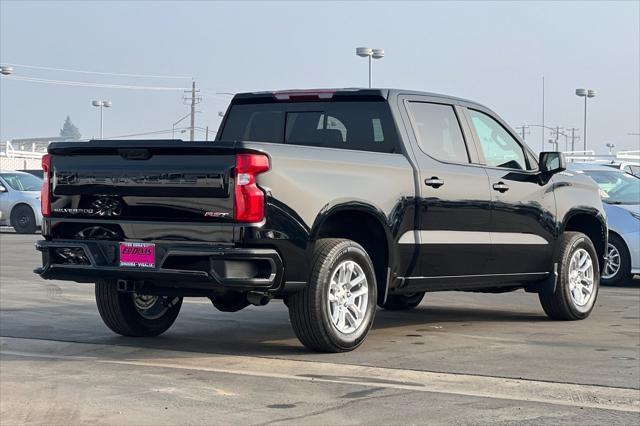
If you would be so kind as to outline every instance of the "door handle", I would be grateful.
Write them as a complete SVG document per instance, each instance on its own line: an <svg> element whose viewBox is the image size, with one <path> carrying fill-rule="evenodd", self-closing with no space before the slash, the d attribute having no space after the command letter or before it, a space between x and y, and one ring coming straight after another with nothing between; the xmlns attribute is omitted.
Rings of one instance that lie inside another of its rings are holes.
<svg viewBox="0 0 640 426"><path fill-rule="evenodd" d="M439 178L435 176L428 179L425 179L425 185L430 186L434 188L438 188L443 185L444 185L444 180L440 179Z"/></svg>
<svg viewBox="0 0 640 426"><path fill-rule="evenodd" d="M509 190L509 186L503 182L493 183L493 189L499 192L503 193Z"/></svg>

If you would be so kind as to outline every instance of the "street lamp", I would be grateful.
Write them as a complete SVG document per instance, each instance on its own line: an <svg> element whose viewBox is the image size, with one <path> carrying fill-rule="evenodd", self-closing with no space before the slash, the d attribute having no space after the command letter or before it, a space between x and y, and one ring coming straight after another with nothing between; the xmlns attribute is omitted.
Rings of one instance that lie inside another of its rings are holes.
<svg viewBox="0 0 640 426"><path fill-rule="evenodd" d="M96 107L100 107L100 139L103 139L103 108L108 108L112 106L112 102L111 101L103 100L92 100L92 105Z"/></svg>
<svg viewBox="0 0 640 426"><path fill-rule="evenodd" d="M356 55L362 57L368 57L369 67L369 88L371 88L372 80L372 59L380 59L384 57L384 49L374 49L366 47L357 47L356 50Z"/></svg>
<svg viewBox="0 0 640 426"><path fill-rule="evenodd" d="M606 143L606 147L609 148L609 155L613 155L613 148L615 148L615 144L611 143Z"/></svg>
<svg viewBox="0 0 640 426"><path fill-rule="evenodd" d="M584 97L584 119L583 142L583 148L585 152L587 149L587 137L586 139L587 131L587 98L591 98L596 96L596 91L591 89L579 88L581 89L576 89L575 94L580 97Z"/></svg>
<svg viewBox="0 0 640 426"><path fill-rule="evenodd" d="M9 75L13 73L13 67L9 66L0 66L0 74L5 75Z"/></svg>

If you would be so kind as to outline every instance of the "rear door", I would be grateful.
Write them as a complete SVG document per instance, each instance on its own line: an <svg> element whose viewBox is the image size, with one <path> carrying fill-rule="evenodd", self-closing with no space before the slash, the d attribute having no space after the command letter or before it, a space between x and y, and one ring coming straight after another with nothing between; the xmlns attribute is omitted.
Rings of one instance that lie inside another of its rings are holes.
<svg viewBox="0 0 640 426"><path fill-rule="evenodd" d="M448 279L456 281L460 276L477 276L485 272L491 245L489 233L490 219L490 198L488 177L484 169L477 164L478 160L474 145L467 143L463 130L465 122L460 120L460 112L457 106L437 98L412 96L403 100L411 130L410 135L412 151L418 167L417 191L418 203L418 221L416 234L400 242L409 243L415 241L419 247L420 276L413 279L422 280L422 286L435 287L442 286Z"/></svg>
<svg viewBox="0 0 640 426"><path fill-rule="evenodd" d="M549 272L551 267L552 245L555 238L555 201L552 182L543 180L539 174L537 164L533 156L501 120L489 111L469 107L465 112L472 129L481 161L485 164L491 187L491 228L492 254L486 270L491 274L535 274Z"/></svg>

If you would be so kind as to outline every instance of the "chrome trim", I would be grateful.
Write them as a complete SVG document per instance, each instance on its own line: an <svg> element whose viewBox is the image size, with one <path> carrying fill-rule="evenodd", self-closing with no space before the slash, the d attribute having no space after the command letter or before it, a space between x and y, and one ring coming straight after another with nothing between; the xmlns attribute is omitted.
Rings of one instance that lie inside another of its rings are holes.
<svg viewBox="0 0 640 426"><path fill-rule="evenodd" d="M412 230L404 233L398 241L398 244L416 244L417 237L420 241L420 244L426 245L437 244L491 244L530 245L546 245L550 243L540 236L535 234L520 233L487 232L473 231Z"/></svg>
<svg viewBox="0 0 640 426"><path fill-rule="evenodd" d="M458 275L436 276L431 276L427 277L423 276L413 277L401 277L405 280L424 279L430 279L453 278L481 277L506 276L512 276L535 275L549 275L549 272L530 272L528 273L516 273L494 274L485 274L463 275Z"/></svg>

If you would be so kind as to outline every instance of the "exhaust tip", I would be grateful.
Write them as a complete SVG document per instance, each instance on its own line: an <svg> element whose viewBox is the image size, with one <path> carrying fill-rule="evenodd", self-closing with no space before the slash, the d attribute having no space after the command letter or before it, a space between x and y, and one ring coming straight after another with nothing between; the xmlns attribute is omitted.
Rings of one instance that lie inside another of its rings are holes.
<svg viewBox="0 0 640 426"><path fill-rule="evenodd" d="M249 292L246 297L248 302L253 305L256 306L263 306L269 303L270 299L270 297L265 294L256 292Z"/></svg>

